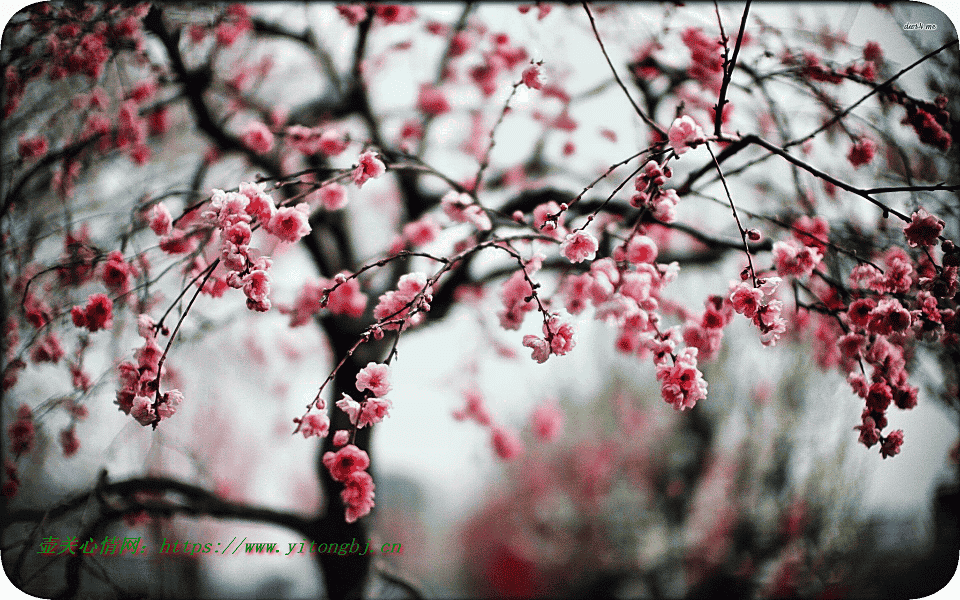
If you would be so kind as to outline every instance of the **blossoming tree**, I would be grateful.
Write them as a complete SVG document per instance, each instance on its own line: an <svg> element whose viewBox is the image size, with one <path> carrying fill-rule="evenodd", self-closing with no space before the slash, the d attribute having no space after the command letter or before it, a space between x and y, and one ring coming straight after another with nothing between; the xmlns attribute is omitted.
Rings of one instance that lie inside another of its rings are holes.
<svg viewBox="0 0 960 600"><path fill-rule="evenodd" d="M433 8L377 4L310 6L305 21L242 5L175 8L158 5L42 3L17 13L3 32L3 163L0 258L3 280L2 388L6 438L3 493L18 523L43 524L94 502L99 515L78 534L81 543L123 516L187 514L266 521L313 539L366 539L366 519L377 499L370 434L404 399L389 396L404 340L462 306L481 319L494 314L503 333L491 333L491 345L536 367L578 351L578 329L595 320L616 331L615 351L650 365L667 410L692 419L711 398L702 366L716 359L732 326L742 320L769 353L788 341L808 345L823 369L840 371L863 410L849 434L885 460L909 443L896 418L924 397L914 368L920 358L938 361L928 395L960 409L957 216L956 32L914 38L917 59L889 56L881 39L856 45L834 30L798 34L748 2L744 5L675 7L508 5ZM18 506L43 430L56 435L60 459L68 462L84 442L77 427L96 406L111 405L140 427L162 431L191 403L202 403L176 375L183 339L211 306L235 306L243 319L282 314L285 327L319 327L332 357L300 412L289 415L289 432L318 447L317 471L326 503L320 514L304 517L249 506L160 472L115 481L104 471L96 485L55 506ZM524 454L524 442L472 392L454 417L489 429L492 451L505 462ZM356 597L369 576L370 557L322 554L318 556L330 597ZM671 296L671 284L706 263L723 272L725 283L696 300ZM43 401L24 391L22 379L40 368L67 372L65 387ZM549 36L570 27L585 41L580 57L551 58ZM89 367L120 334L135 330L138 339L98 372ZM67 556L65 595L82 589L84 553ZM309 258L313 274L275 270L293 251ZM554 439L559 417L550 409L535 418L539 438ZM529 31L529 39L491 27L506 13ZM98 175L119 169L125 182L106 194ZM899 7L870 9L893 32ZM627 119L596 113L600 100L629 110ZM416 51L419 71L399 67L397 61ZM296 55L297 83L282 66ZM636 15L636 10L661 12L655 23ZM618 29L618 19L644 27ZM142 190L128 183L141 173Z"/></svg>

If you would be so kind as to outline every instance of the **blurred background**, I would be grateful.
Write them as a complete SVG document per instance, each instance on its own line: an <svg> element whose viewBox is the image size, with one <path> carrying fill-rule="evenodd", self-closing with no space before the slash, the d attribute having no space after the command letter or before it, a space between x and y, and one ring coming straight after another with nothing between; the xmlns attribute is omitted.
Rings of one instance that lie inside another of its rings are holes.
<svg viewBox="0 0 960 600"><path fill-rule="evenodd" d="M616 352L616 331L581 313L575 351L541 365L531 361L519 340L536 327L506 333L496 324L497 285L484 298L455 308L445 321L405 335L392 369L394 408L372 438L377 507L371 518L372 546L402 544L402 554L378 554L369 596L410 597L411 588L428 597L864 597L925 597L949 581L957 565L957 413L937 399L944 382L934 359L920 353L910 375L921 391L916 409L896 412L894 425L907 439L899 456L886 461L856 442L861 405L839 372L821 369L812 334L764 349L747 321L735 319L714 362L701 366L710 388L708 398L682 414L663 404L652 364ZM39 432L38 453L20 466L25 485L8 510L53 504L95 484L102 468L113 481L144 474L180 477L236 501L310 516L323 506L315 473L316 441L291 436L292 423L331 369L332 353L316 327L290 328L285 315L248 313L237 297L198 305L169 363L170 377L188 398L178 415L153 432L115 410L112 366L140 343L128 314L119 315L107 342L87 355L87 370L99 374L88 419L76 428L83 445L69 462L57 456L54 422ZM234 537L286 545L304 540L287 529L226 519L141 516L110 529L108 535L143 537L147 557L100 558L89 593L112 594L123 588L151 598L193 594L212 598L317 597L324 584L310 555L157 557L159 540L228 541ZM553 75L579 91L604 86L570 111L580 125L569 137L579 150L552 179L583 184L643 144L644 134L602 64L581 7L556 6L542 21L520 15L513 4L478 7L475 18L526 43L532 58L570 67ZM823 4L758 4L750 16L796 35L832 33L855 49L877 39L895 66L912 63L923 51L896 24L915 21L940 24L937 40L957 31L939 10L923 5ZM188 173L202 149L186 130L179 141L156 149L156 160L132 174L127 163L109 164L80 186L94 202L78 208L74 218L90 221L96 238L130 217L131 202L173 173ZM424 67L418 52L387 53L399 41L425 37L420 29L384 29L371 52L389 75L375 79L371 95L387 117L413 104ZM716 27L713 4L686 8L648 6L601 21L603 39L619 40L613 62L622 66L665 10L674 15L675 32L685 25ZM347 26L328 5L251 5L252 12L267 21L312 24L329 43L334 60L348 64ZM317 93L303 66L307 58L278 41L257 49L272 56L280 84L259 93L291 110ZM733 254L706 265L688 265L664 296L696 308L743 266ZM515 461L503 462L492 453L488 430L453 417L468 395L482 395L495 420L520 432L525 452ZM383 180L350 192L357 225L369 232L369 255L387 238L377 220L392 189ZM27 368L3 408L53 397L69 383L69 374L47 367ZM273 296L290 303L313 266L299 246L277 250ZM519 120L500 130L494 169L530 155L533 125ZM27 590L42 597L61 584L62 560L30 555L16 565L31 574ZM438 142L426 160L457 180L476 165ZM440 142L465 143L464 114L439 119L434 132ZM458 5L417 5L421 20L453 21L463 8ZM247 166L238 160L207 174L210 181L246 181ZM730 221L722 206L680 206L681 216ZM11 546L31 532L20 523L4 530L3 568L11 569ZM733 192L762 207L763 196L745 180ZM523 92L514 107L525 115L537 109L538 99ZM563 431L555 437L536 432L544 413ZM725 24L738 24L742 5L722 5ZM682 65L687 50L678 44L659 55ZM911 72L902 84L923 86L929 74ZM40 241L38 253L56 255L58 240ZM624 124L613 140L602 132L613 123ZM180 281L170 281L163 294L173 299ZM676 238L670 248L682 250L690 240ZM57 524L69 536L77 522ZM198 18L186 7L182 19Z"/></svg>

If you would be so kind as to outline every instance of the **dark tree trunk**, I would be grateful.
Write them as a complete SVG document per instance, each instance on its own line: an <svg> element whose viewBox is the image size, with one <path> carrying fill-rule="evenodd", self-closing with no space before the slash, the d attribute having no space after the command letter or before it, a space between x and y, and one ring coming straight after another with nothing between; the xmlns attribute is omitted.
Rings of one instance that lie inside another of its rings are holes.
<svg viewBox="0 0 960 600"><path fill-rule="evenodd" d="M333 432L351 428L347 414L333 406L342 393L356 393L356 374L370 361L382 361L391 338L387 337L383 340L364 343L344 363L333 380L333 401L328 401L328 411L331 421L330 434L323 440L316 466L325 504L323 511L314 524L313 540L319 543L358 543L359 551L341 555L334 553L318 553L317 557L323 576L327 596L332 600L343 600L360 598L371 568L371 556L369 552L363 553L371 537L367 525L370 515L350 524L345 522L345 506L341 498L342 484L333 480L322 462L323 454L337 450L333 444ZM324 331L330 343L336 365L362 335L355 322L329 317L323 320ZM358 430L354 444L370 454L372 426ZM373 456L368 470L373 474Z"/></svg>

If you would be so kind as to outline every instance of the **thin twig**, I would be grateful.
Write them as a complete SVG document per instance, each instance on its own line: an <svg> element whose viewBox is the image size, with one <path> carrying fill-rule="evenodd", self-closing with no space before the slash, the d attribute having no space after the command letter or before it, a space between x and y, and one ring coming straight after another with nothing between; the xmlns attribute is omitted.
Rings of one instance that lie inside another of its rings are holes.
<svg viewBox="0 0 960 600"><path fill-rule="evenodd" d="M727 102L726 97L726 93L730 83L742 42L751 1L747 0L742 17L739 32L734 49L733 54L729 61L725 61L724 68L724 74L718 98L718 103L716 106L714 135L721 135L722 114L724 106ZM718 21L720 21L721 33L723 32L718 6L717 11ZM727 48L726 37L724 34L723 39L725 54Z"/></svg>
<svg viewBox="0 0 960 600"><path fill-rule="evenodd" d="M661 135L664 140L667 136L666 131L645 114L632 97L623 82L620 78L611 60L608 55L595 24L594 18L587 2L583 2L582 4L589 18L592 29L604 56L617 82L625 94L638 115L646 124L657 131Z"/></svg>

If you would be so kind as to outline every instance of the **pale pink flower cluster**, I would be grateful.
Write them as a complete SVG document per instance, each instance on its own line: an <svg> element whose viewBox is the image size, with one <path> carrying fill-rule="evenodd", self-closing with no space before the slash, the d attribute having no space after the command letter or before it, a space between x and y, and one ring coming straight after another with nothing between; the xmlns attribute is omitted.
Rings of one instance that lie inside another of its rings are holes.
<svg viewBox="0 0 960 600"><path fill-rule="evenodd" d="M702 129L691 117L684 115L674 120L668 132L668 138L671 146L677 155L681 155L691 148L698 146L706 141L706 137Z"/></svg>
<svg viewBox="0 0 960 600"><path fill-rule="evenodd" d="M551 201L541 204L534 208L533 212L534 222L534 227L537 231L558 239L566 238L567 230L564 224L565 218L560 206L556 201ZM560 213L556 220L548 220L548 215L556 215Z"/></svg>
<svg viewBox="0 0 960 600"><path fill-rule="evenodd" d="M300 432L305 438L316 437L324 438L329 434L330 420L328 416L324 413L312 413L307 415L299 422Z"/></svg>
<svg viewBox="0 0 960 600"><path fill-rule="evenodd" d="M259 121L251 121L245 128L241 136L243 144L258 154L266 154L273 148L274 142L274 136L266 124Z"/></svg>
<svg viewBox="0 0 960 600"><path fill-rule="evenodd" d="M389 291L380 296L378 303L374 310L374 317L380 321L390 321L403 320L402 329L417 325L425 317L424 312L429 311L432 300L432 287L428 285L427 275L417 272L402 275L398 283L398 289L394 291ZM393 330L401 328L401 324L395 322L383 324L382 329ZM417 311L410 316L411 310Z"/></svg>
<svg viewBox="0 0 960 600"><path fill-rule="evenodd" d="M780 277L768 277L757 281L759 287L754 287L743 281L739 282L731 282L729 299L735 311L750 319L761 332L761 342L766 346L774 346L786 330L786 321L781 315L783 305L782 301L773 298L781 281Z"/></svg>
<svg viewBox="0 0 960 600"><path fill-rule="evenodd" d="M123 295L128 293L131 289L131 279L139 275L139 271L133 263L128 263L124 258L123 253L118 250L114 250L107 255L107 259L103 264L100 270L100 277L105 286L110 290L116 294Z"/></svg>
<svg viewBox="0 0 960 600"><path fill-rule="evenodd" d="M159 202L152 207L149 217L149 228L158 236L164 236L169 235L172 229L172 217L170 211L163 202Z"/></svg>
<svg viewBox="0 0 960 600"><path fill-rule="evenodd" d="M75 326L87 328L91 333L96 332L102 329L110 329L112 326L112 316L113 302L106 294L98 293L88 297L87 304L82 308L78 306L74 306L71 310L71 317Z"/></svg>
<svg viewBox="0 0 960 600"><path fill-rule="evenodd" d="M281 313L291 315L290 327L297 327L307 324L311 317L325 308L332 314L347 316L353 318L360 318L366 309L368 298L360 289L360 284L357 278L342 281L328 296L326 304L322 303L324 290L331 289L338 283L335 279L323 279L305 282L297 296L292 307L281 307ZM345 273L339 274L345 278Z"/></svg>
<svg viewBox="0 0 960 600"><path fill-rule="evenodd" d="M546 77L543 71L542 65L539 63L533 63L522 71L522 80L523 84L530 88L534 89L541 90L546 83Z"/></svg>
<svg viewBox="0 0 960 600"><path fill-rule="evenodd" d="M151 210L148 216L148 225L155 234L160 237L159 246L165 252L171 254L185 254L193 251L196 247L196 240L192 237L187 237L186 232L173 226L172 216L167 206L162 202L158 202Z"/></svg>
<svg viewBox="0 0 960 600"><path fill-rule="evenodd" d="M635 235L627 242L624 257L630 262L634 264L649 263L653 263L657 257L658 251L657 245L652 239L645 235Z"/></svg>
<svg viewBox="0 0 960 600"><path fill-rule="evenodd" d="M430 243L434 241L440 233L441 229L440 225L430 215L426 215L415 221L408 223L402 228L402 240L404 244L413 247L419 247Z"/></svg>
<svg viewBox="0 0 960 600"><path fill-rule="evenodd" d="M675 409L681 411L694 406L698 400L706 399L707 391L707 383L698 369L697 360L698 349L687 347L679 351L673 359L666 355L656 363L657 379L661 381L661 391L664 401L673 405Z"/></svg>
<svg viewBox="0 0 960 600"><path fill-rule="evenodd" d="M160 362L162 351L156 341L154 323L148 315L142 314L138 320L138 334L145 339L144 346L135 352L136 363L129 361L121 362L118 366L120 385L115 402L121 411L131 416L139 423L144 426L158 423L173 416L183 400L183 394L175 389L162 394L156 393L160 375Z"/></svg>
<svg viewBox="0 0 960 600"><path fill-rule="evenodd" d="M429 84L421 84L417 102L417 109L426 114L432 116L438 116L446 113L451 110L451 106L442 90Z"/></svg>
<svg viewBox="0 0 960 600"><path fill-rule="evenodd" d="M512 430L500 425L495 425L491 427L491 442L497 456L503 460L508 461L512 460L523 454L524 448L523 444L518 435Z"/></svg>
<svg viewBox="0 0 960 600"><path fill-rule="evenodd" d="M335 182L326 184L314 193L319 199L321 204L326 210L331 211L342 209L347 205L348 201L346 194L346 188Z"/></svg>
<svg viewBox="0 0 960 600"><path fill-rule="evenodd" d="M882 272L872 265L865 263L858 265L852 269L849 277L851 284L855 287L865 286L878 293L906 293L917 280L915 277L912 261L902 248L893 245L886 253L884 257L885 268Z"/></svg>
<svg viewBox="0 0 960 600"><path fill-rule="evenodd" d="M267 257L258 255L250 246L252 231L251 224L255 219L273 234L271 223L278 213L272 199L264 190L265 184L241 183L239 192L226 192L214 189L211 199L210 208L201 215L216 227L221 241L220 258L223 265L228 271L225 281L226 285L235 289L242 289L247 297L247 308L261 312L268 311L271 305L269 300L270 284L268 270L273 262ZM277 224L277 233L289 237L291 225L287 217Z"/></svg>
<svg viewBox="0 0 960 600"><path fill-rule="evenodd" d="M441 207L444 213L454 222L467 222L472 223L479 231L489 231L492 227L492 223L489 217L480 205L475 203L469 194L456 192L452 190L445 195L441 200Z"/></svg>
<svg viewBox="0 0 960 600"><path fill-rule="evenodd" d="M564 416L562 411L555 400L551 400L538 405L531 415L531 424L535 437L542 441L548 442L553 441L561 435L564 427Z"/></svg>
<svg viewBox="0 0 960 600"><path fill-rule="evenodd" d="M587 260L593 260L599 247L597 240L593 235L587 232L580 230L567 235L560 246L560 253L572 263L577 263Z"/></svg>
<svg viewBox="0 0 960 600"><path fill-rule="evenodd" d="M522 341L523 345L532 349L532 358L541 364L545 362L551 354L561 356L566 354L574 348L575 344L574 336L575 332L573 325L563 322L558 315L552 315L543 326L544 338L533 335L525 335Z"/></svg>
<svg viewBox="0 0 960 600"><path fill-rule="evenodd" d="M816 247L804 245L793 239L785 241L778 241L773 246L773 258L778 274L782 277L792 276L798 278L803 278L809 276L822 260L822 254Z"/></svg>
<svg viewBox="0 0 960 600"><path fill-rule="evenodd" d="M305 203L300 203L294 206L279 208L265 225L267 231L283 241L291 243L296 242L311 232L311 228L308 222L309 218L309 206Z"/></svg>
<svg viewBox="0 0 960 600"><path fill-rule="evenodd" d="M358 164L353 173L353 181L358 188L362 187L368 180L380 177L386 172L386 167L375 152L368 150L360 155Z"/></svg>
<svg viewBox="0 0 960 600"><path fill-rule="evenodd" d="M322 461L333 479L344 484L344 489L341 493L341 497L346 507L345 521L351 523L368 514L374 506L375 486L371 476L366 471L370 463L368 454L351 443L343 447L335 453L329 452L324 454Z"/></svg>
<svg viewBox="0 0 960 600"><path fill-rule="evenodd" d="M629 200L632 207L639 208L647 208L654 218L665 223L670 223L676 220L676 207L679 201L679 197L673 189L665 189L661 187L672 174L672 170L667 166L663 166L652 160L646 163L643 170L634 181L636 191Z"/></svg>
<svg viewBox="0 0 960 600"><path fill-rule="evenodd" d="M306 156L312 156L320 153L327 156L336 156L343 152L348 146L341 132L335 129L323 129L318 127L310 128L300 125L291 125L286 130L286 139L289 145Z"/></svg>
<svg viewBox="0 0 960 600"><path fill-rule="evenodd" d="M535 308L536 304L532 299L528 300L534 292L527 279L537 272L542 267L543 255L537 254L524 264L524 269L515 271L504 283L501 289L501 297L504 308L498 314L501 327L510 330L518 330L522 323L524 316Z"/></svg>

